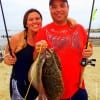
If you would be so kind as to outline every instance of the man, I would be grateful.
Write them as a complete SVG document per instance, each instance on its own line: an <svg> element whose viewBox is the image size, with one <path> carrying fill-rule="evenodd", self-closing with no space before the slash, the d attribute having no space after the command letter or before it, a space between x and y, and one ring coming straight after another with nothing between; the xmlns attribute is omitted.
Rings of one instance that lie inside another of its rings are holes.
<svg viewBox="0 0 100 100"><path fill-rule="evenodd" d="M91 56L92 54L92 48L85 49L87 38L87 33L85 29L84 29L82 25L78 24L77 24L73 27L72 28L69 22L68 22L66 18L67 18L69 12L69 8L68 1L66 0L50 0L49 3L49 7L51 16L53 20L53 22L47 25L43 28L41 29L37 35L37 40L35 41L39 41L36 44L36 52L40 52L39 51L42 44L42 47L41 52L43 52L47 46L48 44L48 48L54 48L54 49L58 56L61 62L62 68L61 66L62 71L62 75L64 84L64 92L62 98L61 96L61 100L88 100L88 98L87 91L86 91L84 82L83 77L84 68L82 67L80 63L82 58L87 58Z"/></svg>

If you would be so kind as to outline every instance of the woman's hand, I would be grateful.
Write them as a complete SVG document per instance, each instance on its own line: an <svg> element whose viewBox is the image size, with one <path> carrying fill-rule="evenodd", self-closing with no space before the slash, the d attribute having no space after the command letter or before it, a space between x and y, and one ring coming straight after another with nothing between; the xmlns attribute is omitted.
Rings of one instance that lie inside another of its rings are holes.
<svg viewBox="0 0 100 100"><path fill-rule="evenodd" d="M12 57L10 54L6 54L4 57L4 63L10 65L12 65L16 63L17 58L16 57L14 53Z"/></svg>
<svg viewBox="0 0 100 100"><path fill-rule="evenodd" d="M77 24L77 21L75 19L68 17L67 20L70 25L70 27L74 28L73 27Z"/></svg>

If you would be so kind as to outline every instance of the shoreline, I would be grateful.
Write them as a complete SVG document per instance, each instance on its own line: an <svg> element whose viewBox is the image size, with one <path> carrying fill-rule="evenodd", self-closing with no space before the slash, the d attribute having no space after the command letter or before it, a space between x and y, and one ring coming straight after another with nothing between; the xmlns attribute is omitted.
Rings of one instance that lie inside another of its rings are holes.
<svg viewBox="0 0 100 100"><path fill-rule="evenodd" d="M90 38L89 41L90 42L92 43L94 47L100 47L100 38Z"/></svg>

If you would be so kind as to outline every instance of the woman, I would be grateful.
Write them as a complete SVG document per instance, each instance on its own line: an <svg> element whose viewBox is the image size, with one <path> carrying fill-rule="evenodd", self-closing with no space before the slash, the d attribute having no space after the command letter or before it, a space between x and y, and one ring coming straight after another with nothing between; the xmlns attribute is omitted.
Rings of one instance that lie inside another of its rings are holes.
<svg viewBox="0 0 100 100"><path fill-rule="evenodd" d="M23 100L26 94L29 84L28 77L27 79L28 71L30 67L33 62L33 56L35 40L35 36L37 32L38 32L42 25L42 16L40 12L38 10L34 9L29 9L25 14L23 20L23 25L25 29L25 30L19 33L14 35L11 39L10 41L11 49L13 54L13 58L9 53L8 45L6 48L5 53L4 62L7 64L13 65L11 77L10 82L10 95L12 99L13 100ZM38 93L33 87L31 87L27 96L27 100L33 100L37 97Z"/></svg>

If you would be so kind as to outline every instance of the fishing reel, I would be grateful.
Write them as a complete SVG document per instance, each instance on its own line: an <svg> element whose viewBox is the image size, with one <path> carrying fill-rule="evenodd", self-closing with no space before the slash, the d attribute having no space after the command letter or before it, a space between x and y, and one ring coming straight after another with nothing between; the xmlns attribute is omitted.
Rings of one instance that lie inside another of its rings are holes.
<svg viewBox="0 0 100 100"><path fill-rule="evenodd" d="M88 65L90 65L94 67L95 65L96 59L91 59L83 58L81 62L81 65L84 67Z"/></svg>

